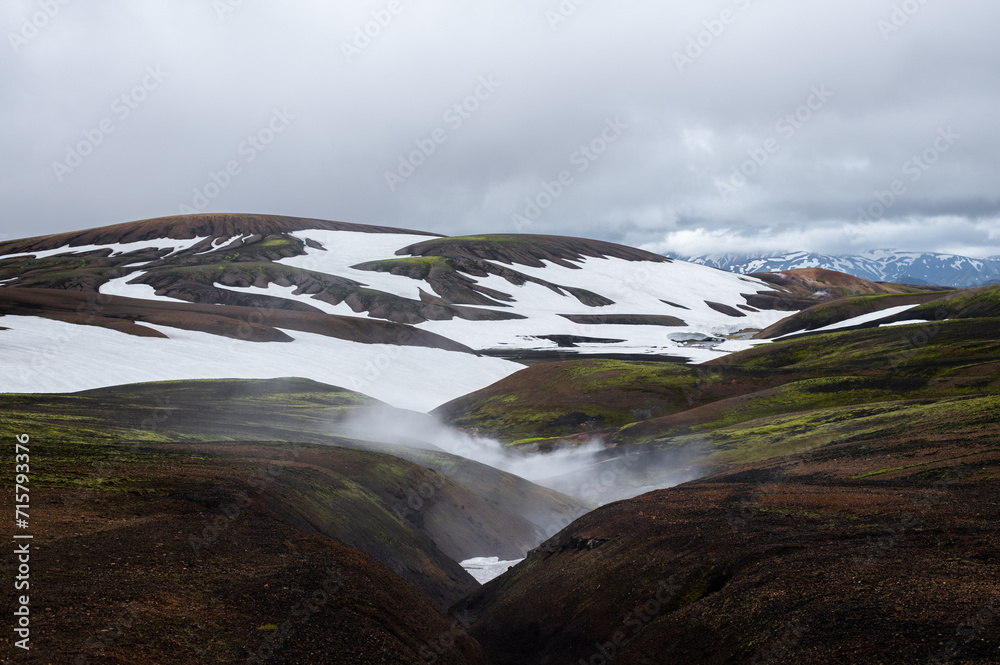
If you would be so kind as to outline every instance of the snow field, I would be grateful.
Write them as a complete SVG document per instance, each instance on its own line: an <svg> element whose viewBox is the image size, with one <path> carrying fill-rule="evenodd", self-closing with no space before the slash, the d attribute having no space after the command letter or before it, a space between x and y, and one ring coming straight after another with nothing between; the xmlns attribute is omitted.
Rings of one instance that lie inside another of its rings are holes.
<svg viewBox="0 0 1000 665"><path fill-rule="evenodd" d="M354 390L401 408L425 412L455 398L487 386L523 368L518 364L499 359L429 348L357 343L298 331L284 331L295 339L289 343L260 343L224 338L211 334L152 325L146 326L169 335L169 339L139 337L95 326L77 325L35 317L0 316L0 325L11 329L0 332L0 392L21 393L61 393L140 382L191 379L302 377Z"/></svg>
<svg viewBox="0 0 1000 665"><path fill-rule="evenodd" d="M289 234L301 240L311 239L320 243L326 251L306 246L306 255L280 259L277 263L293 267L339 276L359 282L373 289L412 299L419 300L418 288L422 286L431 291L425 282L386 273L353 269L351 266L370 261L399 258L394 254L397 250L409 245L430 240L431 236L404 234L385 234L345 231L308 230Z"/></svg>

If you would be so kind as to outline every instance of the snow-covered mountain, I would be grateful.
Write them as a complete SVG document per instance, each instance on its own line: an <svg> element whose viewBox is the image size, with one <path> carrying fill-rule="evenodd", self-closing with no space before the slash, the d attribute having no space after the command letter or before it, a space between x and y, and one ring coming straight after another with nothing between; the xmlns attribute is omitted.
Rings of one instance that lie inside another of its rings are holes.
<svg viewBox="0 0 1000 665"><path fill-rule="evenodd" d="M143 381L178 379L303 377L352 389L398 406L424 411L498 380L524 367L508 359L520 352L659 354L705 361L743 347L735 340L711 349L687 341L769 326L795 310L768 283L610 243L558 236L494 235L449 238L417 231L306 219L256 215L193 215L130 223L79 232L0 243L0 392L66 392Z"/></svg>
<svg viewBox="0 0 1000 665"><path fill-rule="evenodd" d="M911 252L888 250L874 250L855 255L829 255L802 251L792 252L705 255L692 257L670 255L678 259L742 274L773 272L815 267L838 271L868 280L915 284L924 284L965 288L1000 282L1000 256L982 259L950 254Z"/></svg>

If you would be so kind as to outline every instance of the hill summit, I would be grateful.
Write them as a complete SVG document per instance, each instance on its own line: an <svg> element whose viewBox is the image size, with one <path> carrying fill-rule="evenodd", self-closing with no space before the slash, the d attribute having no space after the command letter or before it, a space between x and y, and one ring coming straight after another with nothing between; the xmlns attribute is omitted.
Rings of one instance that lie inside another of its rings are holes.
<svg viewBox="0 0 1000 665"><path fill-rule="evenodd" d="M681 360L708 360L734 350L703 348L685 341L765 328L800 307L766 282L680 262L635 248L594 240L559 236L503 234L451 237L409 229L270 215L205 214L161 218L0 243L0 342L19 351L0 371L7 390L23 392L66 392L140 381L181 379L302 377L353 389L402 407L426 410L507 376L522 367L510 359L557 353L665 356ZM37 339L54 340L43 352ZM144 358L142 365L123 359Z"/></svg>

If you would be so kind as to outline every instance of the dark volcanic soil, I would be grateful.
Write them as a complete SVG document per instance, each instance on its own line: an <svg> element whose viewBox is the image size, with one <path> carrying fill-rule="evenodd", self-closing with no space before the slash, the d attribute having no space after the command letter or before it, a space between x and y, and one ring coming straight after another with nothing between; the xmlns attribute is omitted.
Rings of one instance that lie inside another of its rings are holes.
<svg viewBox="0 0 1000 665"><path fill-rule="evenodd" d="M573 237L545 235L514 235L492 234L486 235L435 239L411 245L397 251L396 255L434 256L476 260L481 259L508 264L519 264L542 268L547 260L563 267L580 268L571 261L578 261L586 257L610 257L633 261L669 262L673 260L660 255L634 248L607 242Z"/></svg>
<svg viewBox="0 0 1000 665"><path fill-rule="evenodd" d="M655 665L666 663L859 663L998 663L1000 652L1000 431L950 439L865 441L821 448L805 457L766 462L607 506L588 514L533 552L526 561L457 606L478 618L471 631L499 665L555 663L596 663L615 652L614 662Z"/></svg>
<svg viewBox="0 0 1000 665"><path fill-rule="evenodd" d="M309 229L338 230L374 233L395 233L434 236L438 234L404 229L323 220L272 215L238 214L200 214L158 218L65 233L0 243L0 253L18 253L58 248L64 246L83 246L107 243L130 243L159 238L189 239L208 236L206 243L210 248L212 238L234 237L240 235L256 235L263 236Z"/></svg>
<svg viewBox="0 0 1000 665"><path fill-rule="evenodd" d="M31 559L31 651L23 655L13 647L9 629L0 642L5 657L17 652L16 663L82 663L358 663L411 665L431 655L440 663L487 665L483 650L415 588L363 552L295 525L285 504L271 492L258 493L258 486L267 484L267 472L252 474L240 465L212 460L210 450L198 455L189 450L172 460L137 449L130 457L106 460L90 473L105 480L99 488L33 486L31 497L32 550ZM40 441L31 445L36 479L45 477L47 447Z"/></svg>

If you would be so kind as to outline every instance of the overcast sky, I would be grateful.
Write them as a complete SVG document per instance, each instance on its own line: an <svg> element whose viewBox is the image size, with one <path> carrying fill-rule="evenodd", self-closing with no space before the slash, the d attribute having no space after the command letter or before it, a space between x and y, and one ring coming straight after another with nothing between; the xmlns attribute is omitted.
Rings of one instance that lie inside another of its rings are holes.
<svg viewBox="0 0 1000 665"><path fill-rule="evenodd" d="M519 231L587 236L680 253L786 248L840 253L883 247L981 255L1000 255L1000 50L997 46L1000 4L992 0L700 0L696 2L565 0L378 0L335 3L299 0L100 0L5 0L0 9L5 44L0 48L1 237L26 237L198 210L272 213L408 227L448 234Z"/></svg>

